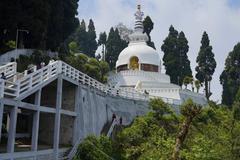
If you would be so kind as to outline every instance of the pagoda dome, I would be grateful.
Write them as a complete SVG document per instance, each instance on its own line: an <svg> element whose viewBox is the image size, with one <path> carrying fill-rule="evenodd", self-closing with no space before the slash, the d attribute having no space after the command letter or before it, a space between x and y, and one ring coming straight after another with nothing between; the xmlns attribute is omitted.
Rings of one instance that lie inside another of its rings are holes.
<svg viewBox="0 0 240 160"><path fill-rule="evenodd" d="M121 52L118 58L118 60L116 64L116 68L123 65L127 65L129 64L132 57L137 57L139 61L139 64L145 64L154 65L159 67L160 65L160 56L158 52L151 47L150 47L144 43L130 43L130 45Z"/></svg>

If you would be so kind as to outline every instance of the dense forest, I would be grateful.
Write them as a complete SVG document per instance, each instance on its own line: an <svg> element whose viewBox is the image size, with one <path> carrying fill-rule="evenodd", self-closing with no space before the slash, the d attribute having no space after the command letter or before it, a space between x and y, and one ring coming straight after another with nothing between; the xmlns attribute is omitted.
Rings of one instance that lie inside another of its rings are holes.
<svg viewBox="0 0 240 160"><path fill-rule="evenodd" d="M70 34L76 29L79 24L79 20L76 18L78 5L78 0L42 0L38 1L34 0L29 0L25 1L19 0L1 0L0 5L0 52L8 51L11 46L7 45L9 41L15 41L17 32L17 29L22 30L26 30L29 32L19 32L19 41L18 46L28 48L34 48L46 50L50 49L56 51Z"/></svg>

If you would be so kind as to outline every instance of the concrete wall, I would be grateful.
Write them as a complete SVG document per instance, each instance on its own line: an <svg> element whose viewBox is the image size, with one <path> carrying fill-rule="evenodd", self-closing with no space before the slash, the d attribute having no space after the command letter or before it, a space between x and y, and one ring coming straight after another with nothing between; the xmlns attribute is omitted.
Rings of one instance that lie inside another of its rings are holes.
<svg viewBox="0 0 240 160"><path fill-rule="evenodd" d="M103 127L107 122L112 120L112 113L116 114L118 119L122 116L123 123L127 125L131 123L136 116L145 114L148 110L148 104L147 102L131 100L118 97L112 97L96 90L92 88L84 86L77 86L72 84L66 83L65 80L63 84L62 97L62 109L70 111L73 111L78 103L78 109L76 110L77 116L75 117L64 115L61 116L60 129L60 145L74 145L77 139L86 137L89 135L94 135L99 136ZM47 116L51 114L41 114L40 117L39 140L42 142L50 144L53 140L54 116ZM50 107L54 107L55 103L56 95L56 83L54 82L47 86L42 89L42 99L41 104Z"/></svg>
<svg viewBox="0 0 240 160"><path fill-rule="evenodd" d="M62 109L70 111L75 111L75 98L76 90L77 86L74 85L69 83L70 82L65 81L63 82L62 101Z"/></svg>
<svg viewBox="0 0 240 160"><path fill-rule="evenodd" d="M40 115L39 132L39 144L53 145L51 144L53 144L54 132L54 124L55 116L56 115L52 114L41 113Z"/></svg>
<svg viewBox="0 0 240 160"><path fill-rule="evenodd" d="M112 117L112 114L115 113L119 119L119 117L123 117L123 123L126 124L130 124L132 121L136 116L145 114L148 110L148 102L138 101L120 98L121 97L114 97L106 96L106 95L95 90L91 90L90 88L86 88L82 87L81 89L81 93L79 97L79 98L82 102L82 105L80 107L80 117L82 117L80 121L81 122L77 124L78 126L79 133L78 135L82 138L92 134L96 135L100 135L100 133L104 125L107 121L111 121Z"/></svg>
<svg viewBox="0 0 240 160"><path fill-rule="evenodd" d="M0 64L4 64L10 62L11 60L11 58L17 58L21 55L31 56L34 51L34 49L17 49L12 50L1 55L0 56ZM56 52L46 51L47 55L51 56L49 57L54 57L58 56L58 53Z"/></svg>
<svg viewBox="0 0 240 160"><path fill-rule="evenodd" d="M73 139L73 132L74 122L74 118L69 116L66 116L62 115L61 118L60 133L60 143L59 141L60 146L68 146L72 144L73 142L74 144Z"/></svg>

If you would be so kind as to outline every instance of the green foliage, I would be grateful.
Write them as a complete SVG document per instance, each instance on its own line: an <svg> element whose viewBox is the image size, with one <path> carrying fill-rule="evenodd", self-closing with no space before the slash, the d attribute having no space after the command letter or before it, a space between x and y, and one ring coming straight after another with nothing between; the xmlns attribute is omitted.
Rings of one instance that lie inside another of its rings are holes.
<svg viewBox="0 0 240 160"><path fill-rule="evenodd" d="M156 49L154 44L155 43L151 41L151 38L150 34L154 27L154 24L149 16L146 16L146 17L143 22L144 29L143 33L146 33L148 37L148 39L147 44L151 47L155 49Z"/></svg>
<svg viewBox="0 0 240 160"><path fill-rule="evenodd" d="M196 61L198 65L196 68L196 73L197 71L196 77L201 83L204 82L205 84L205 93L208 100L211 95L212 94L210 90L209 83L210 83L212 79L212 75L214 74L216 66L217 65L215 60L214 58L214 54L212 51L212 46L210 46L210 42L208 36L209 35L205 32L204 32L202 37L200 50Z"/></svg>
<svg viewBox="0 0 240 160"><path fill-rule="evenodd" d="M197 93L199 93L199 89L201 88L201 82L199 80L195 80L194 83L195 86L197 90Z"/></svg>
<svg viewBox="0 0 240 160"><path fill-rule="evenodd" d="M78 153L76 157L79 159L87 157L88 160L105 158L105 153L109 156L117 160L168 160L172 155L175 143L178 136L187 119L192 117L192 121L189 125L188 131L182 146L180 148L180 159L193 160L235 160L239 159L240 154L239 150L240 146L240 138L239 134L240 130L240 122L238 119L234 119L234 112L226 107L213 105L213 103L209 104L209 106L203 108L189 100L181 106L181 114L176 115L171 109L171 106L167 105L160 99L152 99L150 102L150 106L151 112L144 116L136 118L132 124L119 132L113 142L104 137L102 142L99 138L92 138L94 146L85 140L79 147ZM197 116L193 119L193 115Z"/></svg>
<svg viewBox="0 0 240 160"><path fill-rule="evenodd" d="M183 79L183 83L185 86L186 89L187 87L187 86L193 82L193 78L188 76L187 76Z"/></svg>
<svg viewBox="0 0 240 160"><path fill-rule="evenodd" d="M182 105L181 104L180 110L181 114L186 117L195 117L201 110L201 106L196 104L190 99L188 100Z"/></svg>
<svg viewBox="0 0 240 160"><path fill-rule="evenodd" d="M87 38L86 47L86 51L84 53L88 55L90 57L95 57L95 53L97 49L98 45L97 44L96 37L96 33L94 23L92 20L93 19L90 19L88 27Z"/></svg>
<svg viewBox="0 0 240 160"><path fill-rule="evenodd" d="M106 137L101 136L100 138L97 138L93 136L90 136L87 138L79 145L77 153L75 157L74 156L74 160L110 160L112 159L111 154L113 153L112 142Z"/></svg>
<svg viewBox="0 0 240 160"><path fill-rule="evenodd" d="M107 73L110 71L108 63L104 61L98 61L98 60L94 58L90 58L84 54L80 54L73 56L73 55L66 58L66 62L68 63L77 69L84 73L85 73L91 77L101 82L106 83L107 81Z"/></svg>
<svg viewBox="0 0 240 160"><path fill-rule="evenodd" d="M27 69L30 64L33 64L37 66L41 66L40 65L41 62L45 62L45 64L48 64L50 59L51 59L47 54L40 50L35 50L31 56L20 55L18 59L16 60L17 62L17 70L18 72L22 72Z"/></svg>
<svg viewBox="0 0 240 160"><path fill-rule="evenodd" d="M50 16L48 17L47 34L47 40L46 45L48 49L54 50L58 50L59 45L65 41L77 28L79 24L79 21L77 17L76 18L78 5L78 0L71 0L67 1L61 0L51 0L47 2L50 4Z"/></svg>
<svg viewBox="0 0 240 160"><path fill-rule="evenodd" d="M107 41L107 36L106 32L102 32L104 33L100 33L98 43L99 46L102 45L102 60L104 60L105 61L106 48L105 50Z"/></svg>
<svg viewBox="0 0 240 160"><path fill-rule="evenodd" d="M169 108L171 107L167 104L161 99L151 99L150 102L150 109L151 109L155 112L153 113L159 117L161 117L165 115L165 114L169 114L171 113L172 115L173 111Z"/></svg>
<svg viewBox="0 0 240 160"><path fill-rule="evenodd" d="M225 68L220 77L220 80L223 87L222 100L222 102L223 104L231 106L233 103L238 90L240 85L240 43L239 43L234 47L233 51L230 52L226 60L225 64Z"/></svg>
<svg viewBox="0 0 240 160"><path fill-rule="evenodd" d="M79 52L79 48L76 42L72 41L73 42L70 42L68 46L71 54L74 54Z"/></svg>
<svg viewBox="0 0 240 160"><path fill-rule="evenodd" d="M11 40L7 42L6 45L8 47L11 49L16 48L16 42Z"/></svg>
<svg viewBox="0 0 240 160"><path fill-rule="evenodd" d="M105 59L106 57L106 62L108 62L111 70L114 69L116 62L120 53L123 49L127 47L127 42L121 39L118 29L111 28L110 30L106 44L106 52Z"/></svg>
<svg viewBox="0 0 240 160"><path fill-rule="evenodd" d="M22 1L15 1L1 0L0 5L0 52L4 52L12 48L5 44L10 41L15 41L17 29L25 29L29 31L29 34L23 32L19 32L18 45L19 48L23 47L28 48L46 49L57 50L59 46L75 29L79 23L77 17L76 19L78 4L78 0L71 0L67 1L61 0L42 0L38 1L34 0Z"/></svg>
<svg viewBox="0 0 240 160"><path fill-rule="evenodd" d="M182 86L184 77L188 76L192 78L192 73L190 65L190 61L188 59L187 53L189 49L188 42L183 32L177 33L179 32L173 28L175 27L171 26L170 26L169 30L169 34L167 38L164 41L164 43L161 48L164 53L163 61L166 69L166 73L170 76L172 84L173 83Z"/></svg>
<svg viewBox="0 0 240 160"><path fill-rule="evenodd" d="M89 22L88 29L86 29L86 24L84 20L82 20L80 24L73 34L70 36L68 38L65 43L69 43L73 42L77 44L76 49L77 47L77 52L80 52L85 54L89 57L95 57L95 53L97 49L98 45L96 39L96 33L94 23L92 19L90 19ZM69 47L67 48L70 50L71 50Z"/></svg>

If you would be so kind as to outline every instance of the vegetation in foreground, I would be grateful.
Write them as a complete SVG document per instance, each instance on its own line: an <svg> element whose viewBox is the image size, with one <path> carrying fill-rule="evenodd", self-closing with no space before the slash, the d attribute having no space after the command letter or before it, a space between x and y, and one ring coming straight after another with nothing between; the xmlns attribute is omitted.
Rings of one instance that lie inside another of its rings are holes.
<svg viewBox="0 0 240 160"><path fill-rule="evenodd" d="M124 129L119 133L117 135L114 141L106 137L102 136L98 138L91 136L85 139L82 144L79 145L78 151L75 157L75 160L108 160L112 159L121 160L166 160L170 159L175 160L179 159L186 160L239 160L240 158L240 89L232 107L221 106L211 102L205 108L193 103L191 100L188 101L180 107L180 114L175 114L171 107L160 99L151 100L150 104L151 112L144 116L136 118L131 126Z"/></svg>

